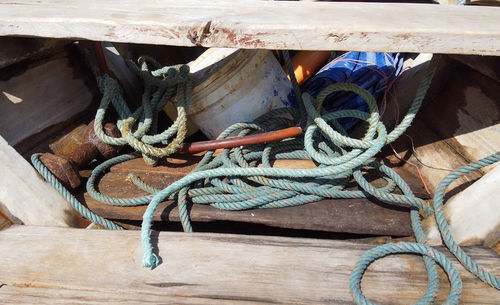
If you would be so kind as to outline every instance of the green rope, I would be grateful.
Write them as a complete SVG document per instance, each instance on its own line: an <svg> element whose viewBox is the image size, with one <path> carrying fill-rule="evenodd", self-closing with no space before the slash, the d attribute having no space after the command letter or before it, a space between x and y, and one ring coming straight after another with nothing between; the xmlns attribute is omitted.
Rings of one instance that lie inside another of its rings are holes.
<svg viewBox="0 0 500 305"><path fill-rule="evenodd" d="M256 132L275 130L301 123L305 114L308 125L303 136L272 143L223 150L219 156L213 157L213 151L207 152L194 171L156 194L149 204L143 217L142 234L144 252L143 265L149 267L155 267L158 261L152 250L149 233L153 213L160 202L181 193L176 199L179 207L181 222L185 231L192 231L187 207L188 201L199 204L207 204L220 209L237 210L255 208L272 208L298 205L316 201L326 198L358 198L372 196L385 201L422 210L427 214L433 213L429 204L410 194L400 195L393 193L394 183L404 190L410 190L398 175L371 160L385 144L393 141L409 127L419 108L432 79L438 59L435 55L417 91L415 99L400 124L389 135L381 121L376 101L367 91L353 84L335 84L323 90L315 101L309 94L300 95L305 113L285 108L269 112L252 123L237 123L220 134L219 140L237 132L240 137ZM351 91L364 98L369 107L369 113L353 110L343 110L322 115L318 111L325 96L335 91ZM365 134L361 140L350 138L337 123L337 118L354 117L365 121L369 124ZM320 165L314 169L295 170L271 168L271 160L290 159L312 159ZM378 169L389 182L388 188L375 189L363 178L362 172L371 169ZM346 186L354 175L360 187L360 191L347 190ZM190 190L198 190L201 194L192 196ZM205 195L204 190L212 192ZM257 167L260 163L264 167ZM288 54L284 53L286 60Z"/></svg>
<svg viewBox="0 0 500 305"><path fill-rule="evenodd" d="M89 210L78 201L58 180L43 164L39 159L42 154L41 153L32 155L31 160L32 163L37 170L47 182L49 182L61 195L65 200L69 202L72 207L84 217L95 223L99 224L105 228L116 230L120 230L123 229L111 221L110 221L96 214Z"/></svg>
<svg viewBox="0 0 500 305"><path fill-rule="evenodd" d="M421 239L417 236L423 236L422 227L420 221L420 216L416 218L412 217L412 226L417 237L417 243L392 243L379 246L364 253L356 265L350 277L350 288L357 304L373 304L363 296L360 286L362 277L368 266L374 261L387 255L394 254L410 253L419 254L425 257L425 263L430 260L435 261L440 265L447 274L451 285L449 296L443 304L459 304L462 291L462 283L458 273L455 268L447 258L440 252L431 248L425 244L425 240ZM461 176L496 162L500 161L500 152L492 155L473 163L471 163L447 175L440 183L434 197L434 214L441 235L445 244L450 251L461 263L464 267L484 282L497 289L500 289L500 279L487 271L479 267L456 243L451 235L443 211L443 199L446 188L455 180Z"/></svg>
<svg viewBox="0 0 500 305"><path fill-rule="evenodd" d="M443 210L443 200L445 192L449 185L458 178L465 174L469 173L494 163L500 161L500 151L494 154L478 161L465 166L448 174L439 184L434 197L434 211L437 224L443 240L445 244L450 251L462 264L466 269L491 286L497 289L500 289L500 278L496 277L478 266L458 245L453 238L449 229Z"/></svg>
<svg viewBox="0 0 500 305"><path fill-rule="evenodd" d="M187 132L187 110L190 104L191 92L191 82L188 76L190 66L184 65L163 68L151 71L148 65L159 66L155 61L147 57L141 57L139 60L140 68L132 64L130 66L143 80L145 89L142 98L142 105L132 114L120 93L120 89L117 81L106 75L99 79L99 86L103 95L100 105L95 117L94 127L96 135L104 142L113 145L129 145L137 151L141 152L146 163L151 166L156 165L158 159L176 152L184 140ZM158 113L163 110L166 103L174 98L177 102L177 111L178 115L174 123L166 130L159 134L149 135L149 131L156 134ZM107 136L103 129L103 123L107 109L111 103L121 118L116 122L123 135L119 138ZM161 148L152 146L158 143L162 143L168 146Z"/></svg>
<svg viewBox="0 0 500 305"><path fill-rule="evenodd" d="M371 262L386 255L396 253L415 253L423 256L429 279L426 291L417 304L430 304L435 300L439 286L436 262L448 273L452 288L446 304L457 304L461 294L461 280L452 264L439 252L427 246L421 224L420 214L431 215L434 211L429 203L414 196L409 187L399 175L386 166L372 160L384 145L397 139L411 124L422 103L437 66L438 56L434 56L422 80L408 112L399 124L389 134L382 122L375 99L365 90L353 84L335 84L323 90L315 100L308 94L301 95L298 86L293 86L301 105L299 110L284 108L274 110L249 123L238 123L228 127L217 139L223 139L235 134L241 136L285 128L299 124L305 127L305 133L301 136L276 142L224 150L216 158L213 151L206 152L203 158L191 173L162 190L150 186L133 173L128 176L129 180L150 194L135 198L114 198L101 194L95 186L102 175L112 166L138 157L142 154L146 162L153 163L159 158L177 150L185 135L186 109L189 105L191 90L186 68L160 68L152 59L143 59L137 73L145 80L145 92L143 96L143 105L132 114L120 94L117 82L108 76L103 77L100 81L103 98L96 116L95 132L107 143L117 145L129 144L139 152L119 156L106 161L95 168L87 181L87 192L93 198L108 205L127 206L148 204L143 217L141 236L143 247L143 266L153 268L159 263L153 251L150 235L153 214L159 203L168 198L177 201L182 227L187 232L193 231L187 207L189 203L209 205L219 209L238 210L257 208L276 208L300 205L328 198L356 198L373 197L386 202L411 208L410 216L417 243L402 243L383 245L369 251L362 256L351 276L350 288L357 304L372 304L361 293L360 282L364 272ZM498 160L498 154L460 170L441 184L434 200L435 216L446 244L465 266L480 278L498 289L498 279L475 265L469 257L464 254L452 239L441 211L442 197L446 188L456 176ZM352 92L362 97L368 104L369 112L353 110L342 110L325 114L321 107L323 99L329 94L338 91ZM85 217L108 228L117 229L116 225L84 208L48 171L35 155L32 160L38 171ZM151 135L146 133L156 133L157 114L170 99L177 97L179 115L173 125L161 134ZM118 125L122 132L122 138L112 138L105 135L102 126L106 110L111 102L120 116ZM351 117L366 121L369 126L361 139L350 138L336 120ZM282 159L294 159L313 160L319 165L316 169L294 169L272 168L272 161ZM388 182L385 186L377 188L371 185L363 175L369 171L376 171ZM358 183L359 191L347 187L352 181ZM163 149L151 146L160 142L168 146ZM289 62L288 53L284 52L285 62ZM402 191L402 195L395 192L397 188ZM149 70L148 64L157 70Z"/></svg>

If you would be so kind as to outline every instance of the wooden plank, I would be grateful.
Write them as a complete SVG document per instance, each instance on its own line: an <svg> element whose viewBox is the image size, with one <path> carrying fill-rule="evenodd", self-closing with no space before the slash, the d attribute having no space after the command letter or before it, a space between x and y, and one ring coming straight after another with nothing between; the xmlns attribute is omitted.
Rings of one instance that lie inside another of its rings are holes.
<svg viewBox="0 0 500 305"><path fill-rule="evenodd" d="M49 59L35 62L26 67L14 67L0 71L0 133L10 145L15 145L30 136L40 132L48 127L65 121L87 109L94 98L95 89L90 86L82 76L83 72L79 70L72 64L68 54L64 52Z"/></svg>
<svg viewBox="0 0 500 305"><path fill-rule="evenodd" d="M79 218L68 203L59 195L55 189L41 178L33 167L23 158L0 136L0 209L12 222L30 225L69 226L78 224Z"/></svg>
<svg viewBox="0 0 500 305"><path fill-rule="evenodd" d="M452 58L466 65L484 75L489 77L498 82L500 82L500 58L491 56L461 55L451 55Z"/></svg>
<svg viewBox="0 0 500 305"><path fill-rule="evenodd" d="M141 267L142 249L140 242L140 233L136 231L114 231L44 228L18 226L0 232L0 274L0 295L4 304L19 303L53 304L55 300L63 303L110 304L127 303L156 304L160 303L183 304L275 304L354 304L349 290L349 276L356 261L371 245L329 240L236 235L162 232L153 234L162 262L154 271ZM427 276L420 257L411 255L399 255L383 259L371 265L363 281L363 290L370 299L379 304L412 304L423 294L427 284ZM461 304L498 304L500 292L479 281L452 259L463 280L463 292ZM495 274L500 274L500 259L491 249L471 247L465 250L482 266ZM440 271L440 290L436 304L442 303L448 293L446 276Z"/></svg>
<svg viewBox="0 0 500 305"><path fill-rule="evenodd" d="M292 229L324 231L329 232L407 236L412 234L409 218L408 209L398 207L367 199L336 199L322 201L301 206L277 209L258 209L242 211L226 211L203 205L193 205L190 214L193 222L205 222L228 221L253 224L260 224L272 227ZM146 166L141 158L128 161L112 167L110 172L104 175L99 182L99 190L104 194L112 197L125 198L130 198L148 195L127 179L128 173L134 173L149 184L161 190L186 175L196 164L198 157L191 157L185 155L174 158L168 158L166 165L153 168ZM102 204L94 200L86 194L84 198L87 206L97 214L107 218L122 220L141 220L146 207L142 206L132 207L115 207ZM177 206L169 201L161 203L154 215L154 221L162 221L179 222L179 216ZM275 162L274 167L310 168L317 167L313 162L306 160L279 160ZM380 183L383 181L374 181ZM375 184L381 186L384 184Z"/></svg>
<svg viewBox="0 0 500 305"><path fill-rule="evenodd" d="M238 211L226 211L203 205L193 205L190 211L190 216L196 229L196 223L224 221L253 224L259 224L277 228L346 233L403 236L408 236L412 234L408 210L373 202L367 199L336 199L334 200L325 200L300 206L275 209L261 209ZM85 195L85 201L88 207L97 214L107 218L122 220L141 220L147 206L123 207L108 206L98 202ZM170 201L160 203L153 217L154 221L180 222L177 206Z"/></svg>
<svg viewBox="0 0 500 305"><path fill-rule="evenodd" d="M202 157L201 153L196 155L180 154L171 156L162 160L159 165L153 168L145 164L143 160L139 158L117 164L110 169L111 172L118 173L136 173L157 174L178 176L179 175L186 175L194 169ZM410 172L405 168L397 167L393 169L400 175L405 177L407 183L415 194L422 198L427 199L428 195L422 185L420 184L418 176L416 173ZM302 169L312 169L318 167L312 160L275 160L271 165L275 168ZM381 179L372 179L374 184L379 187L385 185L385 180ZM167 185L158 185L159 188L163 188ZM219 151L216 151L214 155L217 155ZM259 168L263 165L259 164Z"/></svg>
<svg viewBox="0 0 500 305"><path fill-rule="evenodd" d="M171 157L167 157L160 161L160 166L153 167L146 165L142 159L138 158L115 165L109 170L112 172L120 172L124 173L133 172L158 173L167 174L180 174L184 175L192 171L196 166L199 161L201 161L203 152L195 155L187 154L182 154L172 155ZM301 169L310 169L318 167L312 160L275 160L273 163L273 167L278 168ZM217 155L217 150L215 155Z"/></svg>
<svg viewBox="0 0 500 305"><path fill-rule="evenodd" d="M422 108L413 122L404 135L393 144L394 148L405 161L399 160L390 147L385 148L383 155L387 156L388 164L403 173L407 171L411 173L410 177L419 175L413 164L417 165L420 172L430 191L434 192L440 181L451 171L500 150L500 113L500 100L497 93L500 88L500 84L489 78L456 61L442 57L427 98ZM396 121L399 121L407 106L408 92L399 92L397 87L393 94L401 95L402 100L396 106L392 95L388 102L389 115L384 112L384 118L389 119L394 113L398 114ZM451 185L450 191L457 187L462 189L467 185L476 180L493 167L493 165L482 170L463 176ZM408 88L411 97L416 88Z"/></svg>
<svg viewBox="0 0 500 305"><path fill-rule="evenodd" d="M393 143L392 147L404 161L397 157L391 147L385 149L385 164L396 169L400 172L409 172L411 176L418 177L418 171L419 171L429 190L433 195L440 181L453 170L457 169L471 162L465 159L454 150L449 144L434 133L428 128L427 124L421 121L417 116L406 132L405 135ZM482 172L475 172L461 177L451 184L450 191L457 187L463 187L474 181L482 176Z"/></svg>
<svg viewBox="0 0 500 305"><path fill-rule="evenodd" d="M468 162L473 162L500 151L500 94L500 83L495 81L460 63L452 62L448 67L447 77L449 81L441 89L440 93L421 110L420 117L426 125ZM484 173L493 168L490 167L480 172ZM436 118L439 113L439 119Z"/></svg>
<svg viewBox="0 0 500 305"><path fill-rule="evenodd" d="M413 4L339 3L271 1L204 1L200 0L174 1L158 1L116 0L103 2L96 0L73 0L69 1L49 0L37 0L3 2L0 6L0 35L14 35L61 38L80 38L94 40L188 46L255 48L272 49L323 50L387 51L496 55L500 55L500 31L498 24L500 8L492 7L464 7L447 5Z"/></svg>
<svg viewBox="0 0 500 305"><path fill-rule="evenodd" d="M16 37L0 37L0 44L1 46L0 51L0 69L26 59L40 56L51 52L61 48L65 45L71 42L67 40L47 39L39 39Z"/></svg>
<svg viewBox="0 0 500 305"><path fill-rule="evenodd" d="M492 245L497 244L496 237L500 243L500 201L495 195L500 183L500 165L497 164L495 168L475 182L467 188L447 201L443 209L444 214L449 224L449 228L452 235L458 244L473 245L482 245L485 241L489 241ZM429 244L434 245L440 245L442 241L434 216L426 218L423 222L423 228Z"/></svg>
<svg viewBox="0 0 500 305"><path fill-rule="evenodd" d="M190 172L195 168L197 164L203 157L198 155L195 156L186 154L184 155L178 155L170 157L167 157L161 160L159 166L152 167L145 164L142 158L138 158L128 161L120 163L114 166L109 171L114 172L128 173L132 172L141 173L160 173L175 174L184 175Z"/></svg>

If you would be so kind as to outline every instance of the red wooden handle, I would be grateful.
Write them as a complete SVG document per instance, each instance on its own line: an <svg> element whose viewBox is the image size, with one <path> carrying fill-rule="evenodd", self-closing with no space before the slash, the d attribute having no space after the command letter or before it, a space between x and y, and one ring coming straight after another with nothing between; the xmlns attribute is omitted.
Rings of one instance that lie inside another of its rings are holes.
<svg viewBox="0 0 500 305"><path fill-rule="evenodd" d="M269 132L240 137L230 138L218 140L204 141L182 144L178 152L179 153L193 153L224 148L229 148L247 145L258 144L276 141L296 136L302 134L302 129L299 127L292 127L284 129Z"/></svg>

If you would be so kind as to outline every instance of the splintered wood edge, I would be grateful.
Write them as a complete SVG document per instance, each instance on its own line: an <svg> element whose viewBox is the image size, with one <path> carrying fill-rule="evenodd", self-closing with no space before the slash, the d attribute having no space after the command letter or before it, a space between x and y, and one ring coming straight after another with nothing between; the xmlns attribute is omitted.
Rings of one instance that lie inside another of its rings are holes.
<svg viewBox="0 0 500 305"><path fill-rule="evenodd" d="M0 36L10 35L64 38L77 38L102 41L189 46L313 50L352 50L361 51L472 54L491 55L500 55L500 28L497 23L500 18L500 8L495 7L419 4L342 3L271 1L204 1L200 0L164 1L113 0L104 2L96 0L46 0L32 1L10 1L0 5Z"/></svg>

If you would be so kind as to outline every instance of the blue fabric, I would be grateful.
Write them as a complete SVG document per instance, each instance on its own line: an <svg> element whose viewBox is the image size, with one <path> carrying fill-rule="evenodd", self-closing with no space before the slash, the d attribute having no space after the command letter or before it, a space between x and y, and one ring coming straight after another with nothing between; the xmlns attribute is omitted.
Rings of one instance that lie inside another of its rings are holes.
<svg viewBox="0 0 500 305"><path fill-rule="evenodd" d="M384 92L395 78L401 73L404 57L399 53L354 52L347 52L331 61L325 66L314 76L305 83L302 91L307 92L315 98L324 89L330 85L339 82L354 83L366 89L378 100L382 97ZM341 92L336 92L331 94L324 100L323 107L329 112L341 109L357 109L363 111L367 111L368 107L362 98L353 93ZM347 131L356 124L359 120L352 118L347 118L338 120Z"/></svg>

